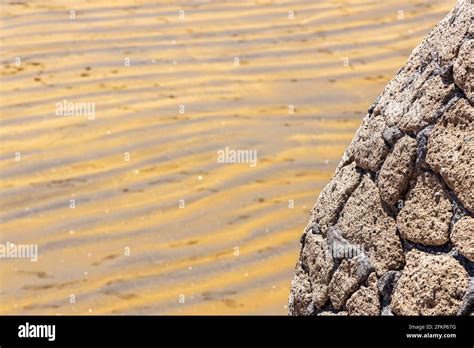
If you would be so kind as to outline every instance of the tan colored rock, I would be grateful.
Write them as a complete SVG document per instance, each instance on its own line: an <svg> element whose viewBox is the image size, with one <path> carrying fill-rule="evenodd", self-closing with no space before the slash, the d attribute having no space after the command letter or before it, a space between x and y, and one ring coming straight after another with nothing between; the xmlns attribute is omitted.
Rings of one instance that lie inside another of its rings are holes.
<svg viewBox="0 0 474 348"><path fill-rule="evenodd" d="M365 117L362 124L359 128L347 151L349 157L354 159L357 165L365 169L373 171L378 171L384 160L388 152L388 148L383 138L383 132L386 127L386 124L382 116L376 116L374 117Z"/></svg>
<svg viewBox="0 0 474 348"><path fill-rule="evenodd" d="M417 144L416 140L408 136L405 136L395 144L392 152L388 156L381 168L378 178L378 186L380 190L381 198L390 205L394 205L400 198L402 194L406 191L414 168L417 151Z"/></svg>
<svg viewBox="0 0 474 348"><path fill-rule="evenodd" d="M336 173L329 184L322 190L312 211L312 216L311 221L318 225L323 234L327 231L328 227L334 224L343 205L347 200L350 194L354 191L361 179L361 174L356 169L355 162L340 168Z"/></svg>
<svg viewBox="0 0 474 348"><path fill-rule="evenodd" d="M474 109L465 99L461 99L447 112L443 116L440 122L437 123L430 135L428 141L428 149L426 161L434 171L438 172L443 178L447 185L452 189L463 204L469 211L474 212Z"/></svg>
<svg viewBox="0 0 474 348"><path fill-rule="evenodd" d="M435 119L438 112L447 101L453 97L455 89L454 84L446 84L440 76L436 76L427 80L420 91L422 91L420 96L418 96L412 103L409 110L399 121L398 125L401 130L405 132L418 132L423 128L434 122Z"/></svg>
<svg viewBox="0 0 474 348"><path fill-rule="evenodd" d="M449 226L452 215L452 206L444 189L441 183L433 174L427 173L422 173L417 177L415 186L410 189L403 207L396 218L397 222L397 226L402 237L413 242L431 246L442 245L449 241Z"/></svg>
<svg viewBox="0 0 474 348"><path fill-rule="evenodd" d="M407 253L406 258L406 265L397 284L392 297L391 306L393 313L400 315L455 315L462 304L463 297L467 291L468 285L468 274L461 264L452 257L447 255L434 255L414 250Z"/></svg>
<svg viewBox="0 0 474 348"><path fill-rule="evenodd" d="M457 221L451 233L451 240L458 249L460 253L472 262L474 262L474 218L469 216L465 216L458 221Z"/></svg>
<svg viewBox="0 0 474 348"><path fill-rule="evenodd" d="M336 225L341 231L343 237L353 244L357 244L363 246L369 257L378 275L382 275L388 270L401 268L404 260L402 246L401 242L396 232L396 225L394 219L387 215L383 208L379 194L379 190L368 174L367 174L348 200L340 214L339 220Z"/></svg>
<svg viewBox="0 0 474 348"><path fill-rule="evenodd" d="M363 254L348 260L343 260L334 274L329 284L329 293L332 306L336 309L340 309L349 297L367 277L370 272L371 268L370 262L364 254Z"/></svg>
<svg viewBox="0 0 474 348"><path fill-rule="evenodd" d="M354 316L376 316L380 315L381 310L380 305L380 301L379 294L377 286L377 277L375 273L372 273L368 279L368 287L362 287L353 294L349 299L346 304L347 310L349 315Z"/></svg>
<svg viewBox="0 0 474 348"><path fill-rule="evenodd" d="M308 315L312 314L312 310L310 310L310 306L312 303L312 292L311 285L308 274L302 269L300 261L298 263L295 270L295 275L291 283L290 293L289 298L289 315Z"/></svg>
<svg viewBox="0 0 474 348"><path fill-rule="evenodd" d="M330 251L324 238L319 234L307 233L305 239L304 247L301 254L302 267L307 271L312 290L312 303L318 308L322 307L328 300L328 285L331 278L334 264Z"/></svg>
<svg viewBox="0 0 474 348"><path fill-rule="evenodd" d="M474 105L474 85L472 81L474 80L474 39L469 39L464 41L459 51L457 58L454 63L453 69L453 73L454 81L459 88L461 88L468 99Z"/></svg>

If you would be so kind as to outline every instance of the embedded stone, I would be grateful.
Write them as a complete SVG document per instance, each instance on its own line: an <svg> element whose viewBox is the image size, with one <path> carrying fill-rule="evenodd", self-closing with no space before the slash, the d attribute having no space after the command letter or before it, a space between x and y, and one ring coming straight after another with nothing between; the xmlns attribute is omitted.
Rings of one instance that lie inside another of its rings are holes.
<svg viewBox="0 0 474 348"><path fill-rule="evenodd" d="M420 92L420 94L411 105L409 110L400 120L398 125L401 130L405 132L418 132L423 128L434 122L438 113L442 106L448 100L454 96L455 87L454 84L447 84L443 81L442 77L438 75L427 80Z"/></svg>
<svg viewBox="0 0 474 348"><path fill-rule="evenodd" d="M383 208L379 193L379 190L368 174L366 174L357 188L348 200L340 214L339 219L336 225L341 231L343 237L353 244L359 245L365 250L371 261L379 277L389 270L400 268L404 262L402 244L396 232L396 225L394 219L386 214Z"/></svg>
<svg viewBox="0 0 474 348"><path fill-rule="evenodd" d="M468 288L468 275L466 271L458 261L452 257L447 255L435 255L422 252L416 250L412 250L406 254L406 265L397 284L392 297L391 306L392 311L397 315L455 315L458 311L462 303L463 298Z"/></svg>
<svg viewBox="0 0 474 348"><path fill-rule="evenodd" d="M313 224L317 224L323 233L327 232L328 227L334 224L340 211L350 195L354 191L361 179L361 174L356 169L356 165L354 162L346 166L340 168L336 173L329 184L322 190L312 211L312 218Z"/></svg>
<svg viewBox="0 0 474 348"><path fill-rule="evenodd" d="M426 161L430 167L441 175L446 183L454 192L466 209L474 213L474 109L465 99L461 99L443 115L441 121L437 123L430 135L428 141L428 148Z"/></svg>
<svg viewBox="0 0 474 348"><path fill-rule="evenodd" d="M465 40L459 50L458 56L454 63L453 68L453 73L454 81L459 88L461 88L468 99L474 105L474 86L473 82L474 78L474 39L469 39Z"/></svg>
<svg viewBox="0 0 474 348"><path fill-rule="evenodd" d="M295 275L291 283L290 293L289 298L289 315L310 315L313 311L311 307L312 303L312 292L311 285L308 274L302 269L300 262L296 265Z"/></svg>
<svg viewBox="0 0 474 348"><path fill-rule="evenodd" d="M377 287L377 278L375 273L372 273L368 279L368 287L362 287L353 294L349 299L346 304L348 314L352 316L376 316L380 315L380 302L379 295Z"/></svg>
<svg viewBox="0 0 474 348"><path fill-rule="evenodd" d="M460 253L472 262L474 262L474 218L468 216L464 216L455 224L452 232L451 233L451 240L458 249Z"/></svg>
<svg viewBox="0 0 474 348"><path fill-rule="evenodd" d="M354 138L348 148L348 155L355 160L356 164L362 168L376 172L382 164L388 152L388 148L383 138L383 132L386 127L386 124L382 116L373 116L371 117L365 117Z"/></svg>
<svg viewBox="0 0 474 348"><path fill-rule="evenodd" d="M331 303L335 309L340 309L349 297L367 277L372 269L369 259L363 254L362 254L354 258L348 260L344 259L339 266L333 276L329 284L329 294Z"/></svg>
<svg viewBox="0 0 474 348"><path fill-rule="evenodd" d="M382 166L378 176L378 185L381 197L386 203L393 205L399 200L402 195L406 191L414 168L417 151L417 144L416 140L408 136L405 136L396 143L391 153L390 153Z"/></svg>
<svg viewBox="0 0 474 348"><path fill-rule="evenodd" d="M302 267L307 271L312 291L312 302L317 309L321 307L328 301L328 285L331 278L334 265L332 256L325 240L320 234L307 233L301 256Z"/></svg>
<svg viewBox="0 0 474 348"><path fill-rule="evenodd" d="M416 184L409 191L404 205L397 217L397 226L402 237L413 242L431 246L442 245L449 241L449 226L452 215L452 205L448 198L447 194L439 180L433 174L427 173L421 173L416 180Z"/></svg>

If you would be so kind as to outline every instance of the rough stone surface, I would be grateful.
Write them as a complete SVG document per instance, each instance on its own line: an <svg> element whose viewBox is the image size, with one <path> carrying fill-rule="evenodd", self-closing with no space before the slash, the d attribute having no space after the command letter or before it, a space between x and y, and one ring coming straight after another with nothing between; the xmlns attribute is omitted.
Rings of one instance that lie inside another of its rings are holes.
<svg viewBox="0 0 474 348"><path fill-rule="evenodd" d="M375 273L372 273L368 279L368 287L362 287L353 294L348 300L346 305L348 314L351 316L375 316L380 315L381 310L380 307L380 302L379 295L377 287L377 278Z"/></svg>
<svg viewBox="0 0 474 348"><path fill-rule="evenodd" d="M451 234L451 239L454 244L458 249L460 253L472 262L474 262L474 218L469 216L465 216L458 221L455 225Z"/></svg>
<svg viewBox="0 0 474 348"><path fill-rule="evenodd" d="M468 290L467 291L463 298L462 302L457 314L460 315L474 315L474 277L470 277L469 280Z"/></svg>
<svg viewBox="0 0 474 348"><path fill-rule="evenodd" d="M378 275L381 275L387 271L401 267L404 262L402 244L396 232L396 225L394 219L387 214L384 210L381 201L378 188L367 173L358 187L349 198L340 214L339 219L336 225L342 232L342 236L353 244L361 245L368 255Z"/></svg>
<svg viewBox="0 0 474 348"><path fill-rule="evenodd" d="M465 40L460 49L457 58L454 63L453 70L454 81L459 88L461 88L471 104L474 104L474 85L472 82L474 79L474 39L468 39L470 40Z"/></svg>
<svg viewBox="0 0 474 348"><path fill-rule="evenodd" d="M308 275L302 268L299 262L295 271L295 276L291 284L291 289L289 299L289 315L308 315L312 314L312 309L309 308L312 303L312 292L311 283Z"/></svg>
<svg viewBox="0 0 474 348"><path fill-rule="evenodd" d="M461 99L443 115L442 119L438 122L429 136L428 143L427 162L433 170L440 174L446 183L455 193L458 198L469 211L474 212L474 109L465 99Z"/></svg>
<svg viewBox="0 0 474 348"><path fill-rule="evenodd" d="M372 268L368 259L364 254L362 254L354 258L347 260L343 260L334 274L329 284L329 291L331 303L335 309L340 309L349 297L367 277Z"/></svg>
<svg viewBox="0 0 474 348"><path fill-rule="evenodd" d="M428 173L422 173L417 178L415 186L409 192L404 205L397 217L397 227L402 237L416 243L433 246L442 245L449 241L449 226L452 215L452 206L442 185L435 175Z"/></svg>
<svg viewBox="0 0 474 348"><path fill-rule="evenodd" d="M400 198L402 194L406 191L414 168L417 151L417 144L416 140L408 136L405 136L396 143L391 153L390 153L382 166L378 176L378 186L380 190L381 198L390 205L394 205Z"/></svg>
<svg viewBox="0 0 474 348"><path fill-rule="evenodd" d="M367 170L376 171L380 168L388 152L388 147L383 138L383 132L386 127L386 124L382 116L375 117L366 117L363 121L348 149L348 154L350 158L353 158L358 166Z"/></svg>
<svg viewBox="0 0 474 348"><path fill-rule="evenodd" d="M399 280L398 281L392 298L391 307L393 312L398 315L456 315L462 303L462 300L468 288L468 276L467 272L459 262L451 256L443 255L434 255L414 250L413 250L406 254L406 265Z"/></svg>
<svg viewBox="0 0 474 348"><path fill-rule="evenodd" d="M315 205L308 225L303 232L301 251L291 286L289 302L289 313L295 315L473 315L474 295L473 233L474 201L474 142L473 69L474 7L469 0L458 0L457 4L413 51L406 64L388 84L382 93L370 107L352 141L344 153L331 181L322 191Z"/></svg>
<svg viewBox="0 0 474 348"><path fill-rule="evenodd" d="M382 136L386 143L387 143L391 146L395 144L399 139L403 137L403 133L396 127L389 127L384 130Z"/></svg>
<svg viewBox="0 0 474 348"><path fill-rule="evenodd" d="M320 234L306 233L304 246L301 255L301 261L302 267L308 274L311 280L312 296L313 305L317 308L322 307L328 299L328 285L331 278L334 265L333 260L325 239Z"/></svg>
<svg viewBox="0 0 474 348"><path fill-rule="evenodd" d="M401 130L405 132L417 132L432 123L437 115L437 113L448 100L454 96L454 84L446 84L440 76L436 76L426 81L423 87L420 91L421 96L417 97L412 103L409 110L399 121L398 125Z"/></svg>
<svg viewBox="0 0 474 348"><path fill-rule="evenodd" d="M343 205L359 183L362 175L356 170L355 162L338 170L329 184L322 190L312 211L312 218L310 224L317 224L323 233L325 233L328 227L334 223Z"/></svg>

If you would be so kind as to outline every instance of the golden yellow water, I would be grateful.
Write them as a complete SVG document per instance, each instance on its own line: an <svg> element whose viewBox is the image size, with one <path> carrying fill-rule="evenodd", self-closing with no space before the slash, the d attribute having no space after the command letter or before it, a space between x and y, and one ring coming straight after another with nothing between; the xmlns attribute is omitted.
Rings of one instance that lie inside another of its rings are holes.
<svg viewBox="0 0 474 348"><path fill-rule="evenodd" d="M320 189L326 184L368 107L406 60L411 51L454 4L456 0L374 1L363 0L190 2L142 1L1 1L1 122L0 147L1 243L39 244L39 260L0 258L0 314L98 314L117 313L164 314L285 314L290 282L299 250L299 237ZM217 162L217 151L225 148L257 150L259 164L225 164ZM95 103L95 118L56 115L56 103L65 101Z"/></svg>

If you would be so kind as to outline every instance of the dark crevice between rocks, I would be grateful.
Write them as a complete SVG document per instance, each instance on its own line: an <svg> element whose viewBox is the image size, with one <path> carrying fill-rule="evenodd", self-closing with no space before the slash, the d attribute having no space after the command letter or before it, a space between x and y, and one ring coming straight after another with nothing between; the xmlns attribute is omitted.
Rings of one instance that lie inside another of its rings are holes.
<svg viewBox="0 0 474 348"><path fill-rule="evenodd" d="M317 307L313 305L313 310L312 315L315 316L323 312L330 312L336 314L340 311L334 309L331 304L329 298L327 301L322 307L318 308Z"/></svg>
<svg viewBox="0 0 474 348"><path fill-rule="evenodd" d="M381 95L379 95L374 101L368 109L367 111L370 118L372 115L374 110L378 104L381 97Z"/></svg>
<svg viewBox="0 0 474 348"><path fill-rule="evenodd" d="M421 129L417 134L408 132L406 133L412 137L416 137L417 143L417 155L415 165L422 168L429 168L425 161L427 152L428 139L430 133L433 129L435 125L442 116L445 113L461 99L465 97L463 91L459 87L455 86L455 90L454 94L449 96L446 100L442 107L438 109L435 115L433 122Z"/></svg>
<svg viewBox="0 0 474 348"><path fill-rule="evenodd" d="M452 251L453 245L451 242L447 242L447 243L440 246L428 246L423 244L417 243L415 243L401 237L403 249L405 254L410 251L414 249L427 253L435 255L449 254Z"/></svg>
<svg viewBox="0 0 474 348"><path fill-rule="evenodd" d="M454 92L453 92L447 96L446 97L443 101L442 105L436 112L432 122L431 121L431 125L435 125L442 116L445 113L461 99L465 99L465 97L464 93L458 86L454 85Z"/></svg>
<svg viewBox="0 0 474 348"><path fill-rule="evenodd" d="M385 213L390 217L395 220L397 215L399 211L396 206L394 206L390 205L381 199L380 199L382 207Z"/></svg>
<svg viewBox="0 0 474 348"><path fill-rule="evenodd" d="M339 221L340 215L345 206L345 205L351 196L354 191L358 188L362 180L362 176L364 175L366 171L356 165L356 170L358 174L362 174L358 181L353 190L347 191L347 198L339 205L335 211L336 216L335 220L332 224L332 225L328 227L328 229L332 227ZM353 161L350 161L350 162L343 166L342 168L347 166L353 163ZM321 232L318 225L318 233L322 233ZM315 225L317 226L316 222ZM326 237L325 235L322 236Z"/></svg>
<svg viewBox="0 0 474 348"><path fill-rule="evenodd" d="M469 277L474 277L474 263L469 260L464 256L456 249L455 249L451 252L451 256L457 260L466 270L469 275Z"/></svg>
<svg viewBox="0 0 474 348"><path fill-rule="evenodd" d="M401 275L400 271L391 270L386 272L383 276L379 278L377 282L377 286L381 307L381 315L394 315L392 312L390 307L392 295L398 281Z"/></svg>
<svg viewBox="0 0 474 348"><path fill-rule="evenodd" d="M446 109L446 111L451 107L458 101L461 99L466 99L467 102L470 103L464 92L458 85L454 83L455 88L454 97L451 99L455 99L455 102L451 102L450 100L448 103L450 103L449 108Z"/></svg>
<svg viewBox="0 0 474 348"><path fill-rule="evenodd" d="M433 77L440 76L442 81L445 85L449 85L454 83L453 74L453 63L435 68L430 76L431 77Z"/></svg>
<svg viewBox="0 0 474 348"><path fill-rule="evenodd" d="M422 168L428 167L428 166L425 161L427 153L427 149L428 139L430 133L433 129L435 125L429 125L421 130L417 135L416 137L417 143L417 153L416 157L415 166Z"/></svg>
<svg viewBox="0 0 474 348"><path fill-rule="evenodd" d="M467 210L458 198L454 192L448 185L445 181L443 177L437 172L428 167L429 168L424 168L420 174L425 173L430 173L438 179L447 195L451 203L452 207L452 215L449 226L449 233L451 234L452 229L454 226L462 217L467 216L474 217L474 214Z"/></svg>
<svg viewBox="0 0 474 348"><path fill-rule="evenodd" d="M356 166L356 171L363 177L365 174L369 174L371 179L375 182L377 175L378 172L375 172L368 169L365 169L357 165ZM357 186L354 190L354 192L356 188L357 190L358 184ZM361 179L360 181L362 181L362 177ZM359 183L360 185L360 182Z"/></svg>

